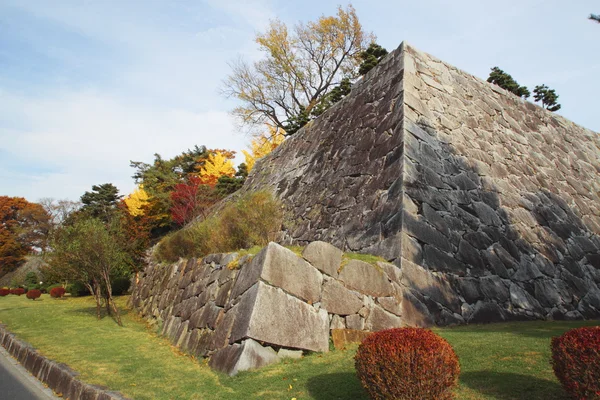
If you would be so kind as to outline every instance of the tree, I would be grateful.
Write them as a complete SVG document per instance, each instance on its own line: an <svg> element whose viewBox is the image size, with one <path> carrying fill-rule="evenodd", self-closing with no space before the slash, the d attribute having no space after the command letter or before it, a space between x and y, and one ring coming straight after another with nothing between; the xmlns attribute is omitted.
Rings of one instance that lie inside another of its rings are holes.
<svg viewBox="0 0 600 400"><path fill-rule="evenodd" d="M199 216L206 219L208 210L220 199L213 186L203 183L201 177L190 175L187 182L177 184L174 190L171 194L172 203L171 212L172 219L180 226L186 225L194 219Z"/></svg>
<svg viewBox="0 0 600 400"><path fill-rule="evenodd" d="M493 67L491 72L487 80L489 82L495 84L512 93L520 97L527 98L530 96L530 93L526 86L520 86L512 77L512 76L506 73L498 67Z"/></svg>
<svg viewBox="0 0 600 400"><path fill-rule="evenodd" d="M35 248L42 250L46 248L47 244L47 236L50 229L50 217L41 205L28 202L25 198L16 197L0 196L0 276L12 271L24 262L24 257Z"/></svg>
<svg viewBox="0 0 600 400"><path fill-rule="evenodd" d="M66 199L62 199L56 200L52 198L41 198L38 202L46 211L49 214L51 223L53 228L61 226L69 217L72 214L80 209L82 205L80 201L74 201Z"/></svg>
<svg viewBox="0 0 600 400"><path fill-rule="evenodd" d="M600 15L592 14L590 14L589 19L592 20L596 21L596 22L600 23Z"/></svg>
<svg viewBox="0 0 600 400"><path fill-rule="evenodd" d="M224 197L235 192L240 189L243 185L248 175L248 169L245 163L241 163L238 167L238 169L234 177L224 175L219 178L215 188L216 191L219 196Z"/></svg>
<svg viewBox="0 0 600 400"><path fill-rule="evenodd" d="M544 108L548 110L553 112L559 110L562 106L556 102L559 96L556 94L554 89L550 89L545 85L539 85L534 88L534 98L536 102L541 101Z"/></svg>
<svg viewBox="0 0 600 400"><path fill-rule="evenodd" d="M118 324L122 325L120 315L112 296L111 278L130 268L130 258L122 246L122 232L118 229L119 225L115 223L108 224L96 218L79 218L71 225L66 226L55 232L53 238L53 250L48 256L48 260L51 270L55 275L71 281L81 281L93 295L96 301L97 317L101 317L100 312L102 300L104 301L108 315L114 314Z"/></svg>
<svg viewBox="0 0 600 400"><path fill-rule="evenodd" d="M144 214L145 207L149 201L149 196L147 192L143 189L143 185L139 185L131 194L124 199L128 211L131 215L135 216L139 216Z"/></svg>
<svg viewBox="0 0 600 400"><path fill-rule="evenodd" d="M233 114L244 125L252 127L266 123L285 130L289 136L308 120L313 110L327 94L345 78L355 79L360 61L359 54L375 39L372 34L364 32L353 7L349 6L345 9L339 7L336 16L322 16L316 22L302 23L290 29L283 22L274 20L266 32L257 34L256 40L261 51L265 54L264 58L251 65L241 59L231 64L232 72L224 83L223 94L239 99L242 104L233 110Z"/></svg>
<svg viewBox="0 0 600 400"><path fill-rule="evenodd" d="M172 205L171 194L177 184L186 182L188 175L197 173L208 157L209 153L205 146L196 146L168 160L164 159L157 153L152 164L132 160L130 164L135 170L133 177L136 183L142 187L148 196L148 203L144 208L153 237L158 237L172 229L173 223L171 211Z"/></svg>
<svg viewBox="0 0 600 400"><path fill-rule="evenodd" d="M221 176L233 176L235 173L235 169L231 160L234 158L235 152L220 150L212 150L203 164L199 168L198 175L200 179L200 183L214 187Z"/></svg>
<svg viewBox="0 0 600 400"><path fill-rule="evenodd" d="M285 132L281 129L267 124L267 133L263 133L251 140L250 147L250 151L242 150L245 158L245 164L249 173L252 170L256 161L268 154L280 145L285 139Z"/></svg>
<svg viewBox="0 0 600 400"><path fill-rule="evenodd" d="M366 50L360 53L359 56L362 62L359 68L359 74L364 75L370 71L374 67L388 54L387 50L376 43L372 42Z"/></svg>
<svg viewBox="0 0 600 400"><path fill-rule="evenodd" d="M92 191L88 192L86 191L81 197L81 202L83 205L79 211L84 214L93 218L99 218L106 222L110 219L111 215L116 211L117 205L121 197L118 193L118 188L110 183L104 183L106 184L92 186Z"/></svg>

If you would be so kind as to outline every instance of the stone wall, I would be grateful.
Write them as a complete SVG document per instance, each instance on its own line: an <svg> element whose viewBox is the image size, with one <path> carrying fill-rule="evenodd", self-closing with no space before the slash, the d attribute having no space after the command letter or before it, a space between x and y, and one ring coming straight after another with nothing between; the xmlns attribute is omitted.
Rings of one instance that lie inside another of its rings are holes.
<svg viewBox="0 0 600 400"><path fill-rule="evenodd" d="M590 318L600 316L600 169L600 140L597 133L584 129L561 117L403 44L367 75L342 102L309 125L256 165L243 191L271 188L286 205L289 219L282 231L283 242L303 244L313 240L326 240L344 249L379 254L403 270L415 272L412 293L416 308L429 310L423 317L441 324L460 321L449 316L459 313L465 321L492 321L513 318Z"/></svg>
<svg viewBox="0 0 600 400"><path fill-rule="evenodd" d="M313 242L306 247L301 256L273 242L254 256L235 253L210 255L200 260L183 260L168 266L150 263L134 286L131 301L133 306L146 318L159 324L163 334L184 351L199 357L209 357L211 367L230 374L278 361L282 357L300 357L303 351L329 351L330 330L376 331L398 326L421 324L421 313L412 309L412 303L402 301L406 291L398 268L392 264L380 262L375 264L344 258L342 251L325 242Z"/></svg>

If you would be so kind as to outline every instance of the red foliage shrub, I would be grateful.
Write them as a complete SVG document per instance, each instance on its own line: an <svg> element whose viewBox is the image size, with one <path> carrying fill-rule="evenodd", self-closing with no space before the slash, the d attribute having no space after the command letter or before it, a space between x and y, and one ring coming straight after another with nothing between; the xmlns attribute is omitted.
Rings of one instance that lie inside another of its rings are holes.
<svg viewBox="0 0 600 400"><path fill-rule="evenodd" d="M41 295L41 291L37 289L32 289L28 291L27 290L26 297L29 299L34 300L40 297Z"/></svg>
<svg viewBox="0 0 600 400"><path fill-rule="evenodd" d="M0 288L0 296L3 297L8 295L9 293L10 295L10 289L6 288Z"/></svg>
<svg viewBox="0 0 600 400"><path fill-rule="evenodd" d="M60 287L55 287L50 290L50 296L53 298L60 298L64 296L66 292L66 289L63 287L58 286Z"/></svg>
<svg viewBox="0 0 600 400"><path fill-rule="evenodd" d="M10 293L14 295L18 295L19 296L25 294L25 289L21 288L13 288L15 289L10 289Z"/></svg>
<svg viewBox="0 0 600 400"><path fill-rule="evenodd" d="M417 328L397 328L376 332L370 335L361 343L355 357L355 366L359 380L367 391L372 399L453 399L452 389L457 383L460 370L458 359L452 347L446 340L427 329Z"/></svg>
<svg viewBox="0 0 600 400"><path fill-rule="evenodd" d="M572 398L577 399L600 399L600 327L583 327L567 331L562 336L552 338L551 344L552 356L551 362L555 375Z"/></svg>

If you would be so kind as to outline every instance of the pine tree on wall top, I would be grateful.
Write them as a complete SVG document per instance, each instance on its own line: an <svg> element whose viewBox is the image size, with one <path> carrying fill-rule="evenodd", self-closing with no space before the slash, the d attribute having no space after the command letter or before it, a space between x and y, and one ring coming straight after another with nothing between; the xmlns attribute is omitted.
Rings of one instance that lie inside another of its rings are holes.
<svg viewBox="0 0 600 400"><path fill-rule="evenodd" d="M557 102L559 95L556 94L554 89L550 89L545 85L537 85L534 90L534 98L536 102L541 101L544 108L552 112L557 111L562 107Z"/></svg>
<svg viewBox="0 0 600 400"><path fill-rule="evenodd" d="M600 23L600 15L594 14L590 14L589 19L592 20L596 21L596 22Z"/></svg>
<svg viewBox="0 0 600 400"><path fill-rule="evenodd" d="M526 86L520 86L514 79L511 75L506 73L498 67L493 67L491 72L487 80L489 82L497 85L508 91L509 91L518 96L527 99L530 95L530 93Z"/></svg>

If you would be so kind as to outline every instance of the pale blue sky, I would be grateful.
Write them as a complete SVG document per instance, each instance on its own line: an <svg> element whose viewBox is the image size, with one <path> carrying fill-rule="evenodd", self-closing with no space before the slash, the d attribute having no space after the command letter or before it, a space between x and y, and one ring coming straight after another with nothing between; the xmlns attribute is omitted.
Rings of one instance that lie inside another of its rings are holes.
<svg viewBox="0 0 600 400"><path fill-rule="evenodd" d="M195 145L242 150L250 139L238 132L228 112L236 103L219 95L218 87L229 71L227 63L240 55L253 60L261 55L253 41L255 32L263 30L276 17L289 24L334 14L340 1L192 0L0 0L0 195L22 196L33 202L43 197L76 199L94 184L113 182L125 195L134 188L129 160L152 161L155 151L167 158ZM365 29L375 33L380 44L393 51L404 39L414 46L485 80L491 67L498 65L530 89L543 82L560 94L560 114L592 130L600 131L597 96L600 92L600 24L587 20L589 13L600 13L600 2L589 0L508 0L501 3L479 0L359 1L352 2Z"/></svg>

